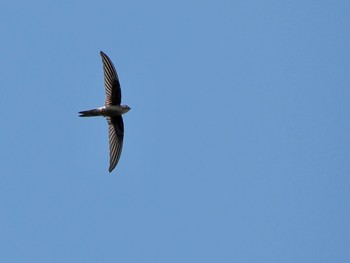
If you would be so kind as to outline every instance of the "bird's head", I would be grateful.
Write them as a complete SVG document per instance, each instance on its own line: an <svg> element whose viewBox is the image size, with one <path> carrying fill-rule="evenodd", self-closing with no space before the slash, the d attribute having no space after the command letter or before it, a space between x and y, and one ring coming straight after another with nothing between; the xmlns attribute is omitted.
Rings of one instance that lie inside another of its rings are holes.
<svg viewBox="0 0 350 263"><path fill-rule="evenodd" d="M131 108L129 106L125 105L121 105L121 106L123 110L123 114L127 113Z"/></svg>

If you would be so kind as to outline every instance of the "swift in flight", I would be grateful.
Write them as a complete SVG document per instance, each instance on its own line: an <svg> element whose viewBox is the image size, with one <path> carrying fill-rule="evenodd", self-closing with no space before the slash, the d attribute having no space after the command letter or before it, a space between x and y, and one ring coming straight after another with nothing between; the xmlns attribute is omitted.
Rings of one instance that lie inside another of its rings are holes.
<svg viewBox="0 0 350 263"><path fill-rule="evenodd" d="M79 117L86 117L101 116L106 117L108 125L109 131L109 139L110 159L109 172L112 172L116 166L120 158L123 144L124 131L124 127L122 115L126 113L130 110L130 107L126 105L121 105L121 89L119 79L117 73L113 64L109 57L101 51L100 54L102 58L104 73L104 79L106 95L105 106L91 110L79 111Z"/></svg>

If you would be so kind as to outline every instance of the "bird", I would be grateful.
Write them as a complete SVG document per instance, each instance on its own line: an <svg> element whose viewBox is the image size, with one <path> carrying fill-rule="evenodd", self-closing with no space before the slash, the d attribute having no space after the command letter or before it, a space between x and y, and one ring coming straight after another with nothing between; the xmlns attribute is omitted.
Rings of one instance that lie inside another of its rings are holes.
<svg viewBox="0 0 350 263"><path fill-rule="evenodd" d="M104 52L100 51L100 54L102 59L104 75L104 80L106 96L105 105L101 107L89 110L81 111L79 113L79 117L87 117L102 116L106 118L108 126L109 132L109 157L110 155L109 173L111 173L118 163L121 155L123 145L124 133L124 124L123 120L122 115L126 113L131 109L129 106L121 104L121 88L117 72L111 60Z"/></svg>

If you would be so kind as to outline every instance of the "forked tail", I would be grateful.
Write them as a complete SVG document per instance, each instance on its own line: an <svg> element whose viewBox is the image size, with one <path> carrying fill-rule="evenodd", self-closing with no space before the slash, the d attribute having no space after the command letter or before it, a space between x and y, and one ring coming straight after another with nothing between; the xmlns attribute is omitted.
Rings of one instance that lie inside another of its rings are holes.
<svg viewBox="0 0 350 263"><path fill-rule="evenodd" d="M100 109L91 109L93 110L80 111L79 114L80 114L79 117L87 117L100 116L102 115Z"/></svg>

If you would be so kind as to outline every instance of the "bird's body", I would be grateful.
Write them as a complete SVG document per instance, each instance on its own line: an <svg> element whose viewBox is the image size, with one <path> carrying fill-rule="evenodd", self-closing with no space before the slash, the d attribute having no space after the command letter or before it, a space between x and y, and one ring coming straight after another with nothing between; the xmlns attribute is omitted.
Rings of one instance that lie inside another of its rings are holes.
<svg viewBox="0 0 350 263"><path fill-rule="evenodd" d="M98 116L109 117L120 116L124 114L130 110L130 108L126 105L112 105L108 106L105 106L95 109L83 111L79 112L79 117L89 117Z"/></svg>
<svg viewBox="0 0 350 263"><path fill-rule="evenodd" d="M126 105L121 105L121 92L119 80L117 73L111 61L106 54L104 54L101 50L100 54L102 58L104 70L104 79L105 83L106 97L105 106L98 108L79 112L79 117L86 117L101 116L106 117L108 123L109 131L110 160L109 173L114 169L118 162L121 154L123 144L124 132L124 126L122 116L131 109Z"/></svg>

